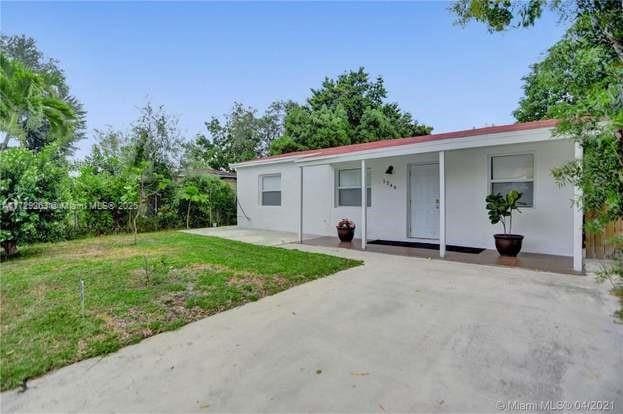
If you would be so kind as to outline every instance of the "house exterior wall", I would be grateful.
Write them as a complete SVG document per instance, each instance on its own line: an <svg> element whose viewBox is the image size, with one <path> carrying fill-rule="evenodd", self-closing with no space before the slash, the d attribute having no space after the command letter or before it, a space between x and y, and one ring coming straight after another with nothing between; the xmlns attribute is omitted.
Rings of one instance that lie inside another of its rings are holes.
<svg viewBox="0 0 623 414"><path fill-rule="evenodd" d="M523 251L571 256L573 236L573 212L571 207L572 187L557 187L550 173L552 168L573 158L573 144L567 140L551 140L540 142L446 151L446 211L447 244L488 248L495 248L492 235L502 229L489 223L483 201L488 191L488 156L498 154L534 153L534 208L523 208L521 213L514 216L513 231L525 235ZM240 227L296 232L298 228L299 200L299 165L289 162L270 165L242 167L238 171L238 222ZM371 170L372 204L368 209L367 230L369 240L380 239L403 241L421 240L408 238L408 164L438 162L438 152L406 156L366 160L366 166ZM304 167L304 234L309 235L335 235L335 223L342 217L350 217L357 225L361 219L361 207L336 207L335 170L342 168L360 168L360 162L348 163ZM282 202L280 207L260 205L259 182L261 174L281 173ZM389 164L394 167L392 176L384 174ZM360 237L358 225L355 237ZM240 205L249 219L242 214Z"/></svg>

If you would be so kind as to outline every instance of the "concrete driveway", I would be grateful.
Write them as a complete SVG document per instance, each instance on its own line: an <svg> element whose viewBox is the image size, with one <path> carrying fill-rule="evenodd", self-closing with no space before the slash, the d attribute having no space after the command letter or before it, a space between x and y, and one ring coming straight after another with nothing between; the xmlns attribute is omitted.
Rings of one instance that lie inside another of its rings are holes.
<svg viewBox="0 0 623 414"><path fill-rule="evenodd" d="M590 277L570 276L335 249L333 253L365 259L365 265L330 276L162 334L108 356L84 361L31 381L25 393L10 392L2 394L2 412L401 412L497 412L507 404L570 401L614 401L616 413L623 409L623 325L616 324L611 316L617 305L604 286L596 285ZM302 246L303 250L332 251L326 248Z"/></svg>

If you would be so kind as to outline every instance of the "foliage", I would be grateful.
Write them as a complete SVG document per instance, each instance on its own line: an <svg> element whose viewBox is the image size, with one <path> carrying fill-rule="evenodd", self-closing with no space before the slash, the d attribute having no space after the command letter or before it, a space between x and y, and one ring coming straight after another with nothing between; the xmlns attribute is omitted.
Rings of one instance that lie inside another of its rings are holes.
<svg viewBox="0 0 623 414"><path fill-rule="evenodd" d="M557 0L532 0L522 1L500 0L456 0L450 8L457 18L456 23L464 25L473 20L486 24L490 31L501 31L511 27L528 27L534 25L537 19L541 17L544 9L548 8L557 13L561 19L570 19L574 21L582 19L587 19L597 36L596 40L600 43L608 45L623 62L623 3L619 0L573 0L569 1Z"/></svg>
<svg viewBox="0 0 623 414"><path fill-rule="evenodd" d="M74 150L73 143L85 137L86 121L86 113L77 98L72 96L63 71L60 67L60 63L54 59L46 59L42 52L38 49L34 39L23 35L0 35L0 51L10 59L18 61L28 69L41 77L44 83L54 90L55 95L67 105L72 108L75 118L72 134L65 137L60 149L66 154ZM41 122L29 121L27 117L22 123L24 134L23 144L28 148L37 151L50 144L57 138L49 133L51 125L45 119Z"/></svg>
<svg viewBox="0 0 623 414"><path fill-rule="evenodd" d="M361 264L357 261L320 254L249 244L217 238L193 235L177 232L159 232L139 235L137 244L129 250L130 235L106 236L59 243L34 245L24 248L21 257L3 264L0 288L2 295L0 339L1 390L17 387L24 379L41 375L56 368L84 359L112 352L124 346L161 332L177 328L190 322L278 292L299 284ZM85 285L85 313L81 315L78 288L81 278Z"/></svg>
<svg viewBox="0 0 623 414"><path fill-rule="evenodd" d="M47 150L36 153L24 148L10 148L0 152L0 204L2 208L0 226L0 242L7 255L14 254L16 243L27 243L37 241L51 241L63 238L65 212L64 207L60 205L61 201L66 199L65 191L69 179L66 168L53 160L53 150Z"/></svg>
<svg viewBox="0 0 623 414"><path fill-rule="evenodd" d="M348 116L346 110L341 106L334 108L323 106L315 110L294 104L290 107L285 119L285 136L289 138L297 145L304 149L308 149L339 146L350 144Z"/></svg>
<svg viewBox="0 0 623 414"><path fill-rule="evenodd" d="M214 176L192 176L186 177L177 185L183 194L187 191L183 188L190 188L190 193L183 197L178 197L179 200L188 200L188 195L193 195L195 198L191 200L195 204L196 209L188 221L191 227L210 227L214 225L223 225L235 223L237 214L236 201L236 195L232 187L225 182ZM178 212L183 213L183 208L188 206L187 202L178 204Z"/></svg>
<svg viewBox="0 0 623 414"><path fill-rule="evenodd" d="M272 141L269 151L269 155L276 155L305 150L307 148L302 145L296 142L289 136L284 135Z"/></svg>
<svg viewBox="0 0 623 414"><path fill-rule="evenodd" d="M200 192L196 185L191 182L186 182L178 187L178 197L180 201L185 201L187 206L186 211L186 227L188 230L189 225L191 206L195 204L199 206L207 201L207 195Z"/></svg>
<svg viewBox="0 0 623 414"><path fill-rule="evenodd" d="M502 223L504 234L512 233L512 215L514 211L520 212L518 206L518 202L523 194L514 190L510 190L504 197L501 193L487 195L485 199L486 203L486 208L488 211L488 216L491 223L492 224Z"/></svg>
<svg viewBox="0 0 623 414"><path fill-rule="evenodd" d="M623 72L621 64L614 49L601 40L589 16L579 16L562 39L549 49L547 56L540 62L534 65L530 74L524 78L524 89L525 93L515 114L519 121L528 121L547 118L557 118L561 121L556 133L571 137L581 144L585 151L582 163L574 161L560 166L552 171L558 183L577 185L583 190L581 199L577 200L592 217L586 222L588 231L599 231L609 222L623 216Z"/></svg>
<svg viewBox="0 0 623 414"><path fill-rule="evenodd" d="M290 103L285 106L284 131L282 136L273 142L269 152L276 154L297 150L321 148L393 138L428 134L432 129L413 120L411 114L404 112L394 103L386 103L387 92L381 76L372 82L363 67L355 71L345 72L335 79L325 78L320 89L311 89L311 95L303 105Z"/></svg>
<svg viewBox="0 0 623 414"><path fill-rule="evenodd" d="M577 20L568 30L561 40L552 46L543 60L533 65L529 74L524 79L524 96L520 101L519 108L513 113L520 122L558 117L568 106L581 107L595 99L595 94L608 89L610 85L620 84L621 73L616 54L612 48L599 42L597 35L587 16Z"/></svg>
<svg viewBox="0 0 623 414"><path fill-rule="evenodd" d="M271 142L282 134L284 110L287 104L282 102L273 102L262 116L258 116L257 111L240 103L235 102L231 111L222 121L215 117L205 124L210 137L201 134L197 135L194 141L186 145L186 167L203 167L207 166L219 170L230 170L230 164L256 158L267 154Z"/></svg>
<svg viewBox="0 0 623 414"><path fill-rule="evenodd" d="M149 102L141 108L137 120L133 123L128 141L131 151L131 163L135 166L139 166L144 162L149 162L156 173L167 174L170 178L171 172L180 166L183 140L178 127L178 120L167 113L162 105L155 107Z"/></svg>
<svg viewBox="0 0 623 414"><path fill-rule="evenodd" d="M72 212L71 225L67 230L68 237L84 234L102 234L114 232L130 231L136 235L140 232L184 226L184 217L190 227L235 223L236 217L235 195L229 186L215 177L198 177L176 181L179 162L176 158L180 139L175 120L167 114L163 107L157 107L147 104L141 111L128 135L111 129L96 132L96 142L86 159L76 165L76 173L71 182L71 196L76 204L87 207ZM207 201L192 206L192 214L189 214L188 204L181 188L188 183L195 185L198 192L194 194L191 203L196 203L199 199Z"/></svg>
<svg viewBox="0 0 623 414"><path fill-rule="evenodd" d="M342 218L342 219L338 221L336 226L337 228L350 229L355 229L355 223L351 220L347 218Z"/></svg>
<svg viewBox="0 0 623 414"><path fill-rule="evenodd" d="M486 23L491 31L503 30L513 24L526 27L532 25L541 14L544 7L548 6L560 13L561 17L574 20L566 35L550 49L544 60L534 65L530 74L524 78L524 96L515 115L519 121L553 118L560 120L556 133L573 139L582 146L584 154L583 160L570 162L553 169L554 178L562 185L567 184L576 185L582 189L582 195L577 201L588 214L585 229L592 232L602 231L608 222L623 218L623 3L618 0L580 0L565 2L558 0L532 0L525 2L474 0L458 0L452 8L461 24L474 20ZM622 279L621 262L623 245L616 241L617 264L601 274Z"/></svg>
<svg viewBox="0 0 623 414"><path fill-rule="evenodd" d="M73 108L59 97L53 85L47 83L44 77L30 70L17 60L8 57L0 51L0 130L5 134L4 141L0 145L0 150L8 148L10 139L15 137L24 147L30 131L45 128L50 142L57 142L59 148L65 147L70 141L76 126L76 114Z"/></svg>

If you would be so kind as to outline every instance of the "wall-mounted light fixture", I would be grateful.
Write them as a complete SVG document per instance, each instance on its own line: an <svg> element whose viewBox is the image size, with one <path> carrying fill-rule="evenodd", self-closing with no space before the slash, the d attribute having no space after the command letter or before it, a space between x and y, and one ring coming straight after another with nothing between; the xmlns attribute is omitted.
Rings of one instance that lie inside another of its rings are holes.
<svg viewBox="0 0 623 414"><path fill-rule="evenodd" d="M386 171L385 170L385 174L391 175L392 174L394 169L393 165L389 165Z"/></svg>

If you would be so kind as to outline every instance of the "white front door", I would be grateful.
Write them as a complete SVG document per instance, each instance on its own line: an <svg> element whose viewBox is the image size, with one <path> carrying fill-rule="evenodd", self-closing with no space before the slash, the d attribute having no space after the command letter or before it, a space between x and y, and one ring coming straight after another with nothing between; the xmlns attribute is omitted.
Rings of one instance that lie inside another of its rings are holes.
<svg viewBox="0 0 623 414"><path fill-rule="evenodd" d="M425 165L411 165L409 171L409 184L410 188L409 211L410 216L409 227L409 236L414 238L439 239L439 200L440 196L439 183L439 168L438 164L427 164Z"/></svg>

